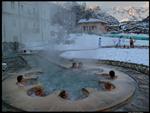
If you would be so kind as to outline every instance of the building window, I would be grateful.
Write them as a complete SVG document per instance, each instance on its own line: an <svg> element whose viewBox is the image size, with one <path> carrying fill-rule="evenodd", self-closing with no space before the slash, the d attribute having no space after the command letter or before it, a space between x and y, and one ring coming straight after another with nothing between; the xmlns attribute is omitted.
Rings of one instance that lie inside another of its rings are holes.
<svg viewBox="0 0 150 113"><path fill-rule="evenodd" d="M15 6L14 2L11 2L11 8L15 8L15 7L14 4Z"/></svg>
<svg viewBox="0 0 150 113"><path fill-rule="evenodd" d="M94 26L92 26L92 30L94 30Z"/></svg>
<svg viewBox="0 0 150 113"><path fill-rule="evenodd" d="M86 31L86 26L83 26L83 30Z"/></svg>
<svg viewBox="0 0 150 113"><path fill-rule="evenodd" d="M21 9L23 9L23 4L21 4Z"/></svg>
<svg viewBox="0 0 150 113"><path fill-rule="evenodd" d="M33 8L33 14L36 14L36 10L37 9Z"/></svg>

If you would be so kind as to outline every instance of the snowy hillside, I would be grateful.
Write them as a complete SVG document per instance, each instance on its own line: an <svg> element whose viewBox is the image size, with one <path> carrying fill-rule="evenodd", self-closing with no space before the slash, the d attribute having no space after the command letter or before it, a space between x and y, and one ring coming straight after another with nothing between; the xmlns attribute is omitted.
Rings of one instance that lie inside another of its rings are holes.
<svg viewBox="0 0 150 113"><path fill-rule="evenodd" d="M119 21L115 18L114 14L113 17L111 13L107 13L102 11L99 12L96 13L98 14L96 14L98 19L105 21L110 25L115 24L119 24Z"/></svg>

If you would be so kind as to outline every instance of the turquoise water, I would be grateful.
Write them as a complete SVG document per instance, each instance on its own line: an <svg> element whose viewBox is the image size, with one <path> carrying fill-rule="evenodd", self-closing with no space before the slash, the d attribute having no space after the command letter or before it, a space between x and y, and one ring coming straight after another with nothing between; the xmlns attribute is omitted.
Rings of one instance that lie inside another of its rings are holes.
<svg viewBox="0 0 150 113"><path fill-rule="evenodd" d="M137 40L149 40L149 35L143 34L108 34L105 36L109 36L113 38L119 38L121 35L122 37L123 38L129 39L131 37Z"/></svg>
<svg viewBox="0 0 150 113"><path fill-rule="evenodd" d="M57 90L65 90L68 92L70 100L76 100L80 98L84 97L84 96L81 91L82 88L91 87L91 88L95 88L98 90L100 90L100 87L98 83L98 80L101 80L93 73L96 72L100 72L103 70L99 69L84 70L80 69L64 69L56 65L51 63L47 60L39 57L40 56L35 56L29 59L28 57L28 62L30 59L30 62L34 63L37 67L42 68L42 69L44 72L44 74L40 76L39 75L39 80L42 84L46 90L46 91L51 93Z"/></svg>

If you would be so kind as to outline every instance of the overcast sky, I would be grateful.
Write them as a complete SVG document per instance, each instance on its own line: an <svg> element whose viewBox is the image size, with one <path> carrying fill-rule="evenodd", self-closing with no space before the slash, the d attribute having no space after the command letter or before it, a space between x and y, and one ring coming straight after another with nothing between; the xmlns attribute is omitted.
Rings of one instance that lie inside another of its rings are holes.
<svg viewBox="0 0 150 113"><path fill-rule="evenodd" d="M131 6L138 7L149 7L149 2L148 1L146 2L147 1L143 2L138 1L136 2L127 2L129 1L121 2L117 2L119 1L113 2L108 1L106 2L107 1L103 2L105 1L102 2L98 1L100 2L96 2L90 1L92 2L86 2L87 6L91 7L99 5L100 6L102 7L100 8L110 8L118 6L121 7L127 7Z"/></svg>

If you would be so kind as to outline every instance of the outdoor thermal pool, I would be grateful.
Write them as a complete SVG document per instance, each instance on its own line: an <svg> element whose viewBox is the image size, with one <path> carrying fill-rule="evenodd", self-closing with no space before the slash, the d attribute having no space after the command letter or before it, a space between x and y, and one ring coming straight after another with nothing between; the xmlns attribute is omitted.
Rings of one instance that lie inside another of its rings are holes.
<svg viewBox="0 0 150 113"><path fill-rule="evenodd" d="M19 87L15 84L16 82L16 76L12 77L9 78L3 81L3 100L7 103L17 108L27 111L91 111L104 110L108 108L112 107L123 102L128 99L133 95L136 88L136 85L134 80L127 75L123 73L116 71L117 79L113 80L106 79L105 77L96 75L95 73L108 73L109 69L94 66L94 67L88 65L88 68L85 67L81 69L71 69L57 65L52 63L47 59L38 55L25 55L23 59L27 60L29 65L33 68L41 69L42 71L43 72L39 75L38 73L38 85L41 85L47 93L47 95L43 97L34 96L30 96L26 93L33 87L37 85L35 85L28 86L24 88L17 88ZM111 83L116 88L111 91L105 91L101 86L98 81L106 81ZM66 90L69 96L69 99L65 99L61 98L58 96L59 94L62 90ZM87 91L88 95L85 95L82 89L84 88Z"/></svg>

